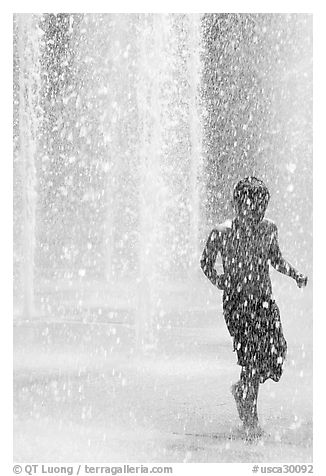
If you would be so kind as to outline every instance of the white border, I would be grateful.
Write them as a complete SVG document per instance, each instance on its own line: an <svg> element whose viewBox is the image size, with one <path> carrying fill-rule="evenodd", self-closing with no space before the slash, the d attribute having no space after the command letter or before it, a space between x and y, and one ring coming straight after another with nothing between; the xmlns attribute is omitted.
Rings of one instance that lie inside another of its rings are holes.
<svg viewBox="0 0 326 476"><path fill-rule="evenodd" d="M61 1L53 2L31 1L28 2L18 1L11 2L10 9L13 12L63 12L80 12L99 13L97 12L128 13L153 12L155 13L164 12L178 13L183 12L193 13L216 12L243 13L247 12L278 13L287 13L291 12L304 13L313 13L315 2L291 1L285 1L277 0L273 2L252 1L248 2L229 0L231 1L220 1L206 0L198 2L190 1L175 1L171 0L161 1L145 0L139 1L123 0L114 2L97 0L90 2L82 2L74 0L68 2Z"/></svg>
<svg viewBox="0 0 326 476"><path fill-rule="evenodd" d="M0 345L1 353L1 406L2 454L7 456L1 462L0 470L2 474L12 474L12 12L62 11L67 12L97 12L108 10L112 12L212 12L216 11L237 12L263 12L280 13L293 12L314 14L314 278L314 442L314 475L324 474L324 453L325 428L324 391L325 357L322 352L325 345L325 323L326 315L324 302L325 264L325 192L325 139L326 135L325 100L325 48L326 44L324 32L326 28L326 19L320 2L295 2L275 1L271 3L263 2L206 2L178 2L173 1L155 2L151 1L133 2L120 1L115 3L94 1L88 4L74 1L68 2L16 2L10 3L10 10L2 10L1 21L1 89L1 171L0 175L1 209L1 285L0 289L2 293ZM215 474L250 474L250 464L241 465L243 472L237 464L215 464ZM177 474L198 474L199 465L186 465L185 470ZM208 463L206 474L211 474ZM232 466L234 473L230 472Z"/></svg>

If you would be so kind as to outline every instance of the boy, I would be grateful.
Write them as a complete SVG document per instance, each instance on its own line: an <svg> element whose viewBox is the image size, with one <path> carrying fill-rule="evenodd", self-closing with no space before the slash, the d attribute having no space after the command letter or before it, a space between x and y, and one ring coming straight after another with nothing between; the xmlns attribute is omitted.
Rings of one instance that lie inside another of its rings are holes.
<svg viewBox="0 0 326 476"><path fill-rule="evenodd" d="M210 234L201 259L201 267L207 278L219 289L223 290L223 307L224 317L230 334L233 338L234 349L237 353L238 363L241 367L240 380L231 388L237 407L238 413L248 437L262 435L258 424L257 403L259 384L270 378L278 382L280 378L287 348L281 325L279 309L272 297L272 288L269 273L269 263L278 271L293 278L300 288L307 285L307 278L301 274L283 258L278 243L278 231L276 225L264 217L270 196L268 189L262 181L254 177L247 177L239 182L234 188L232 204L236 214L235 218L217 226ZM218 252L222 260L224 274L218 275L214 267Z"/></svg>

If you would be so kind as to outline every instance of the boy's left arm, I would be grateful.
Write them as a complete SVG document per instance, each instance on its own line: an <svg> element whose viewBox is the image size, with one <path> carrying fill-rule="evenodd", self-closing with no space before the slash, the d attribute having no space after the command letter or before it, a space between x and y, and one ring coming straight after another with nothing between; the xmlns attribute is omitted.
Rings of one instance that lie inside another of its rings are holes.
<svg viewBox="0 0 326 476"><path fill-rule="evenodd" d="M220 289L224 289L223 288L220 283L223 276L218 274L214 267L219 249L219 230L213 230L209 236L201 258L201 267L205 275L212 283L212 284Z"/></svg>
<svg viewBox="0 0 326 476"><path fill-rule="evenodd" d="M271 244L269 257L272 265L277 271L294 279L296 282L299 288L306 286L308 278L301 273L298 272L282 255L278 242L278 231L276 225L272 224Z"/></svg>

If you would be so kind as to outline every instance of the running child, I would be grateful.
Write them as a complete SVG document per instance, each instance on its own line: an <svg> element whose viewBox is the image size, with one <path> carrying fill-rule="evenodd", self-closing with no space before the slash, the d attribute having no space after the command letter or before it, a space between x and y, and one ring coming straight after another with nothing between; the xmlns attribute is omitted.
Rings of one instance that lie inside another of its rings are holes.
<svg viewBox="0 0 326 476"><path fill-rule="evenodd" d="M262 433L258 423L257 403L259 384L270 378L276 382L280 379L288 345L283 335L279 309L272 296L272 288L269 273L269 263L281 273L293 278L300 288L307 285L307 277L298 272L294 267L283 258L278 242L278 230L276 225L264 216L270 197L269 191L263 182L254 177L247 177L240 181L234 188L232 204L235 211L235 218L217 226L209 235L201 260L201 267L206 276L218 289L223 290L223 311L227 327L233 339L233 343L241 370L239 381L232 386L231 390L234 397L239 415L248 436L258 436ZM223 266L223 274L219 276L214 267L218 253L221 257Z"/></svg>

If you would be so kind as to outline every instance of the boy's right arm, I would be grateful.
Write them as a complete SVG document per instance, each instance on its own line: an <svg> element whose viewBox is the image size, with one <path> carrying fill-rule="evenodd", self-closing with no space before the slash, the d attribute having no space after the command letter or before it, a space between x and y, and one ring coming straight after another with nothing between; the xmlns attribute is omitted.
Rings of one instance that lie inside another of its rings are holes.
<svg viewBox="0 0 326 476"><path fill-rule="evenodd" d="M201 259L201 267L206 277L211 281L213 285L218 287L220 289L224 289L220 285L221 275L218 274L214 267L219 249L219 245L220 235L219 231L215 229L210 234L206 243Z"/></svg>

